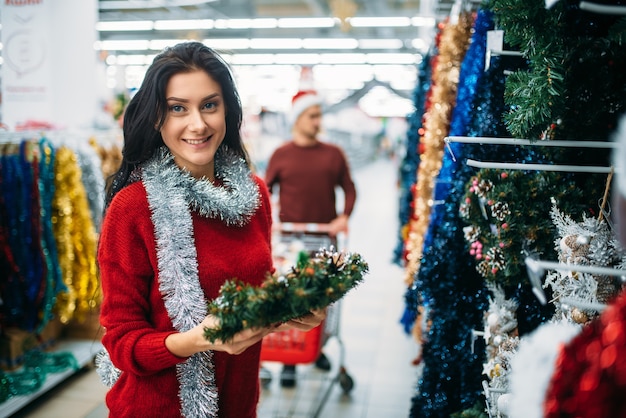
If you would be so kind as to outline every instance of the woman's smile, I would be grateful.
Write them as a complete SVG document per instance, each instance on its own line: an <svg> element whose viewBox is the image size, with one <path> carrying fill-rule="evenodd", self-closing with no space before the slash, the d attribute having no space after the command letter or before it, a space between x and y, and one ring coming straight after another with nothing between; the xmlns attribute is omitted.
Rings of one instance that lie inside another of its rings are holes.
<svg viewBox="0 0 626 418"><path fill-rule="evenodd" d="M199 145L210 140L209 139L207 136L207 138L195 139L184 139L182 140L192 145Z"/></svg>

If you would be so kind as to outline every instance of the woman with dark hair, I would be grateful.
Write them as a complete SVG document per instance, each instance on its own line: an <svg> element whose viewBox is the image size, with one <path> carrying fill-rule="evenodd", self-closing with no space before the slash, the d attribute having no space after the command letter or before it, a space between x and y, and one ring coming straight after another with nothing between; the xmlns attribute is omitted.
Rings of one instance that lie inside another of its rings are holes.
<svg viewBox="0 0 626 418"><path fill-rule="evenodd" d="M111 387L106 398L111 417L255 417L259 394L259 363L261 339L270 332L290 328L308 330L320 324L326 314L323 310L275 327L243 330L228 341L209 341L204 337L206 328L216 328L217 319L207 314L207 301L215 299L223 282L234 278L258 286L273 269L270 246L271 212L268 192L263 181L251 172L240 134L242 107L229 67L216 52L198 42L183 42L158 54L147 72L141 87L129 103L124 116L124 144L122 165L107 186L106 207L99 244L98 257L103 293L100 321L106 331L102 340L105 350L98 358L98 370L104 382Z"/></svg>
<svg viewBox="0 0 626 418"><path fill-rule="evenodd" d="M120 170L113 176L113 183L107 187L107 206L118 191L126 185L130 174L136 167L151 157L157 148L164 146L160 130L165 122L169 106L165 96L169 79L175 74L203 70L221 87L223 104L228 111L225 116L226 132L223 141L235 154L247 160L240 133L242 118L242 109L239 96L229 68L220 56L201 43L189 42L165 50L157 56L147 71L141 88L135 94L125 110L123 126L124 138L123 160Z"/></svg>

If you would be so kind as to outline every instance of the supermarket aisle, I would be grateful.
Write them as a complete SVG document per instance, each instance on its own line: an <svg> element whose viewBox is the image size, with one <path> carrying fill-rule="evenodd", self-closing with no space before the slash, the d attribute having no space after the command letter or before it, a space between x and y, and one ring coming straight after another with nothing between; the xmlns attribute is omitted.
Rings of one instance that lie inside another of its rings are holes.
<svg viewBox="0 0 626 418"><path fill-rule="evenodd" d="M397 211L396 164L388 160L379 160L355 170L354 176L357 184L359 199L352 218L348 248L361 254L370 266L370 272L363 283L344 298L341 308L339 333L345 350L344 365L355 386L347 397L339 384L332 385L327 400L321 403L318 396L324 394L336 372L322 373L307 365L298 366L298 385L293 389L281 389L278 382L279 363L267 363L275 378L263 393L258 418L309 417L318 405L323 405L319 417L338 418L408 418L412 395L417 383L417 369L410 364L418 349L412 338L404 334L398 321L404 307L403 268L390 263L397 229ZM105 390L93 369L85 369L15 415L14 418L103 418L108 415L103 402ZM341 345L333 337L324 348L335 368L339 365Z"/></svg>
<svg viewBox="0 0 626 418"><path fill-rule="evenodd" d="M349 396L343 396L340 384L335 384L319 416L333 418L404 418L409 416L411 398L417 383L417 369L410 364L417 354L417 346L412 339L404 334L398 322L404 307L403 268L390 263L397 229L397 209L396 164L388 160L379 160L355 170L354 175L358 193L357 205L351 219L348 246L350 250L360 253L369 264L370 272L360 286L350 292L342 301L340 335L345 349L345 366L355 385ZM305 374L297 389L281 389L278 382L280 365L271 365L274 377L269 390L264 392L259 412L259 418L287 417L297 397L295 417L308 417L321 402L316 397L324 392L335 372L325 375L308 366L298 366L299 373ZM339 356L339 346L336 340L331 339L324 350L335 364Z"/></svg>

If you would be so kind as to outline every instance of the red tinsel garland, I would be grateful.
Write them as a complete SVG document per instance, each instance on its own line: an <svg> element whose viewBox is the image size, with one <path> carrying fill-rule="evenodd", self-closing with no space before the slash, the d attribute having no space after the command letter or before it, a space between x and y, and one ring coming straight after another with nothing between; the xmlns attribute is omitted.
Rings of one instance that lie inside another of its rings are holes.
<svg viewBox="0 0 626 418"><path fill-rule="evenodd" d="M610 417L626 417L626 294L622 293L602 314L598 319L590 323L567 345L563 347L556 362L555 370L546 394L544 408L545 418L568 417L587 418Z"/></svg>

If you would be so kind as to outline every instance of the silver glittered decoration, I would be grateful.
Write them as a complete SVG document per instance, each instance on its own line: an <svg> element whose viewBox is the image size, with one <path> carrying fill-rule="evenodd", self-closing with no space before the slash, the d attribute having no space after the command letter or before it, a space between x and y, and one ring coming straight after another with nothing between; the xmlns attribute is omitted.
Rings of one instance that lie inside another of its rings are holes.
<svg viewBox="0 0 626 418"><path fill-rule="evenodd" d="M492 294L489 298L489 308L485 315L483 336L486 344L486 361L483 365L483 374L488 375L488 382L483 382L489 415L496 418L504 415L500 409L501 404L500 397L506 395L509 391L508 376L511 370L510 363L515 354L519 343L517 314L518 304L515 300L506 298L503 288L495 284L487 284L488 288Z"/></svg>
<svg viewBox="0 0 626 418"><path fill-rule="evenodd" d="M571 270L558 270L548 272L543 288L551 287L555 302L561 299L575 300L585 305L595 305L599 303L606 303L614 297L621 289L621 284L613 277L596 274L584 273L576 270L576 265L605 267L613 268L620 265L623 261L624 255L616 236L605 220L589 217L583 214L582 220L577 222L570 216L562 213L553 201L551 213L551 217L559 235L555 242L559 262L568 265L572 265ZM598 312L592 309L580 309L557 303L555 312L554 319L568 320L574 323L582 323L597 316Z"/></svg>
<svg viewBox="0 0 626 418"><path fill-rule="evenodd" d="M216 155L216 178L221 181L222 186L215 186L207 179L196 179L175 164L173 157L167 148L161 148L155 157L147 162L142 169L142 179L146 189L155 229L159 274L159 288L163 296L166 309L174 327L181 332L191 329L203 320L207 313L207 304L199 282L197 256L194 242L191 209L203 216L219 219L228 225L243 226L248 222L260 204L259 190L245 161L222 146ZM192 354L184 363L177 365L177 376L180 386L181 414L187 418L218 417L218 393L214 375L213 351ZM119 374L108 358L108 353L104 352L100 357L101 372L108 372L108 376L100 376L104 382L114 383Z"/></svg>
<svg viewBox="0 0 626 418"><path fill-rule="evenodd" d="M117 369L113 364L107 351L103 350L96 355L95 360L96 370L103 384L108 387L112 387L117 380L121 374L121 370Z"/></svg>
<svg viewBox="0 0 626 418"><path fill-rule="evenodd" d="M81 172L81 180L84 185L94 226L96 231L100 231L105 198L104 192L105 188L105 179L101 167L101 160L92 146L73 146Z"/></svg>
<svg viewBox="0 0 626 418"><path fill-rule="evenodd" d="M144 167L144 177L147 170L154 170L163 183L157 192L165 193L169 196L174 189L184 194L185 200L190 204L192 209L198 212L201 216L220 219L228 225L237 225L241 226L247 223L260 205L258 186L254 181L247 165L244 160L230 152L226 147L222 145L218 150L215 159L216 178L223 184L217 186L207 179L196 179L188 172L179 168L174 162L174 158L167 148L161 148L154 159Z"/></svg>

